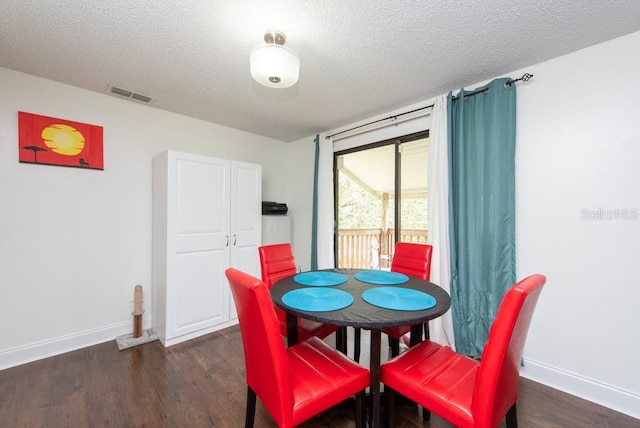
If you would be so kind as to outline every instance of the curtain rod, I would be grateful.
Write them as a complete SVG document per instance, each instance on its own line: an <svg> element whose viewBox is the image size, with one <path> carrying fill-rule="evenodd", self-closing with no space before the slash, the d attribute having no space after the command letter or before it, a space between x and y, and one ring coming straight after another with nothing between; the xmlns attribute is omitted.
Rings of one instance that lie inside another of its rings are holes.
<svg viewBox="0 0 640 428"><path fill-rule="evenodd" d="M533 75L528 73L524 73L522 77L518 78L519 79L508 80L504 83L505 87L510 87L519 81L527 81L533 77ZM473 96L482 93L486 93L488 90L488 88L478 90L467 93L464 94L464 97ZM458 96L451 97L454 101L459 99L459 94Z"/></svg>
<svg viewBox="0 0 640 428"><path fill-rule="evenodd" d="M435 105L433 104L427 106L419 108L409 111L390 116L385 118L369 122L362 125L357 126L326 136L325 139L329 139L342 134L365 127L381 122L393 119L394 121L399 117L409 114L428 109L433 107ZM519 81L527 81L533 77L533 74L525 73L519 78L511 80L507 80L505 83L505 87L510 87L514 84ZM465 96L472 96L477 94L486 92L487 89L482 89L482 90L466 93ZM456 101L459 97L457 96L452 98Z"/></svg>
<svg viewBox="0 0 640 428"><path fill-rule="evenodd" d="M393 119L394 121L399 117L420 111L428 109L433 107L433 103L431 105L419 108L409 111L401 113L384 118L369 122L365 124L357 126L326 136L325 139L329 139L342 134L355 130L375 124L381 122Z"/></svg>

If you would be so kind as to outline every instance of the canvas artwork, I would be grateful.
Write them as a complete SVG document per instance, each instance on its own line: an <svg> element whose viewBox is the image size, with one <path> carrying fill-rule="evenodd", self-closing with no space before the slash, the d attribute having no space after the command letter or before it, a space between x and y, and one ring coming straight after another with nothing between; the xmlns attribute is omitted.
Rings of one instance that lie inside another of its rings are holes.
<svg viewBox="0 0 640 428"><path fill-rule="evenodd" d="M22 112L18 112L19 144L19 162L103 170L103 128L99 126Z"/></svg>

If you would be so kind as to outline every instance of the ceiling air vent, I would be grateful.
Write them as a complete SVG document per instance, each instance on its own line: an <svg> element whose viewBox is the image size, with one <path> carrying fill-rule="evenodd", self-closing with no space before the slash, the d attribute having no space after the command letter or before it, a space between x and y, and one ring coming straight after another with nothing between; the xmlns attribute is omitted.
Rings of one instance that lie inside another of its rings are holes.
<svg viewBox="0 0 640 428"><path fill-rule="evenodd" d="M152 98L145 95L140 94L124 89L113 86L110 86L108 90L110 93L145 103L150 103L152 100Z"/></svg>
<svg viewBox="0 0 640 428"><path fill-rule="evenodd" d="M151 98L147 96L135 93L134 92L131 96L132 99L143 102L148 103L151 101Z"/></svg>

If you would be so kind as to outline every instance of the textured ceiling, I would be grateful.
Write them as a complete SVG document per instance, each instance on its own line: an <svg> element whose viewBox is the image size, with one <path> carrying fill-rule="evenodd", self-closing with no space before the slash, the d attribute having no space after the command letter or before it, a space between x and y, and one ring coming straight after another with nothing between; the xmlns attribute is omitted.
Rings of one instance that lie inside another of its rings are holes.
<svg viewBox="0 0 640 428"><path fill-rule="evenodd" d="M152 97L152 106L288 142L349 124L550 59L592 45L640 30L640 0L541 0L429 1L407 0L384 1L328 0L174 0L0 0L0 66L103 93L112 85ZM248 60L250 50L262 42L263 32L274 27L287 35L286 45L298 53L301 61L300 82L289 89L269 89L251 81Z"/></svg>

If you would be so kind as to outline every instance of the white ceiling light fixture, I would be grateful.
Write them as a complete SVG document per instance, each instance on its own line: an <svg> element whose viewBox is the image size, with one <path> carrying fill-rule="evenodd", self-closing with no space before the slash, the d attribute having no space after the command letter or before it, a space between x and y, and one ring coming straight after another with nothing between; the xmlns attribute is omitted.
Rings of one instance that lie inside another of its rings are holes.
<svg viewBox="0 0 640 428"><path fill-rule="evenodd" d="M273 88L287 88L292 86L298 81L300 64L298 55L293 51L287 47L283 46L286 39L284 34L277 30L268 30L264 36L265 44L257 46L251 50L250 59L250 68L251 76L259 83L265 86Z"/></svg>

